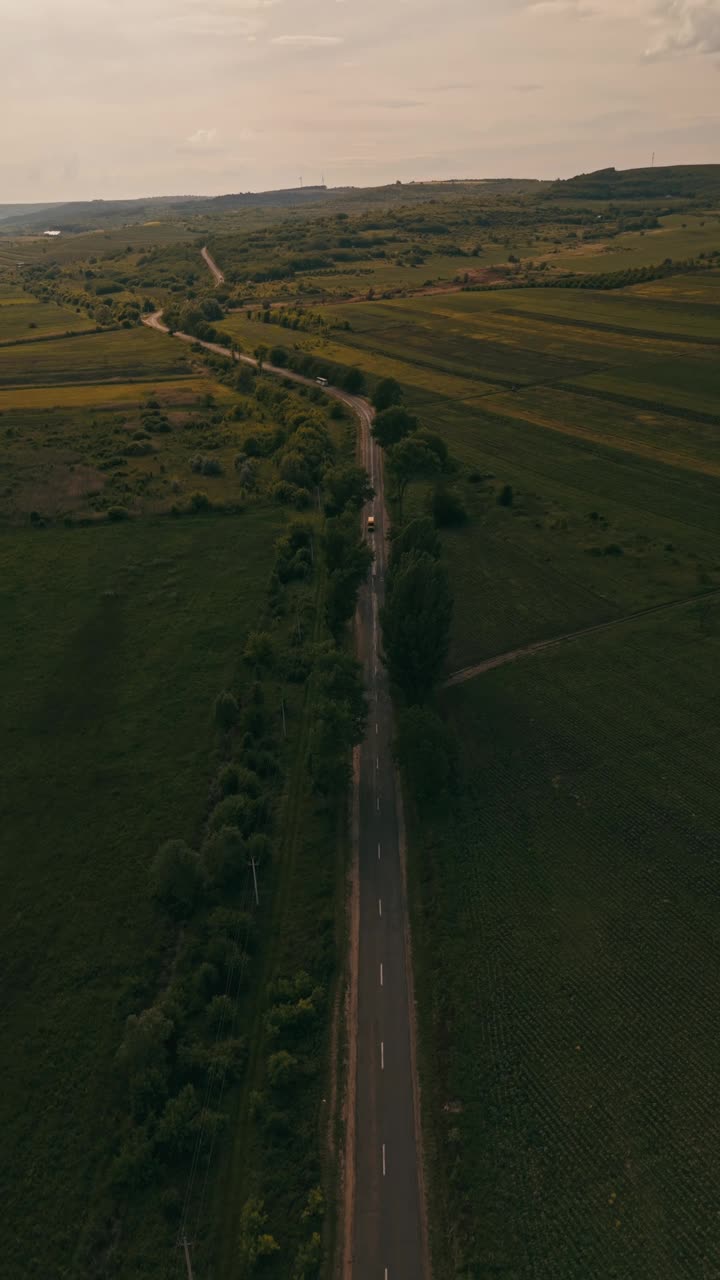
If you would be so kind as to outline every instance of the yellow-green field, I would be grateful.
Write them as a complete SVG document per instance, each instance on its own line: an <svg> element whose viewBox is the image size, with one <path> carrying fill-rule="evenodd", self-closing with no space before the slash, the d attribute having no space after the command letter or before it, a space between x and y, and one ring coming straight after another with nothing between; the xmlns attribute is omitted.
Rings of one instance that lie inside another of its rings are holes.
<svg viewBox="0 0 720 1280"><path fill-rule="evenodd" d="M0 388L0 413L7 414L13 410L36 410L72 407L111 409L141 402L148 398L153 398L158 391L158 382L137 380L126 384L114 382L66 384L37 387L29 386ZM224 385L214 382L210 388L207 377L189 374L184 378L161 380L161 398L164 405L191 403L194 397L204 396L210 389L218 402L229 402L234 398L232 392Z"/></svg>
<svg viewBox="0 0 720 1280"><path fill-rule="evenodd" d="M342 364L357 365L367 368L377 377L394 377L428 392L435 391L449 395L458 394L458 379L431 368L426 369L420 364L410 365L402 356L402 351L396 358L374 350L371 362L358 346L356 337L341 333L322 338L316 335L299 332L290 332L276 325L266 325L254 320L248 320L243 312L231 315L217 326L218 330L234 340L247 354L252 354L259 345L280 346L315 353ZM492 382L467 381L467 395L496 389ZM366 304L360 304L342 313L360 316Z"/></svg>
<svg viewBox="0 0 720 1280"><path fill-rule="evenodd" d="M315 291L327 298L347 296L366 296L370 289L378 297L388 290L404 290L415 291L426 286L461 282L468 274L472 280L490 267L507 262L508 253L513 252L518 256L527 257L533 255L533 246L525 236L509 247L499 244L488 244L478 257L460 257L456 255L430 254L416 267L391 260L371 260L354 263L351 269L302 273L305 291ZM274 292L281 293L285 291L278 288Z"/></svg>
<svg viewBox="0 0 720 1280"><path fill-rule="evenodd" d="M564 248L550 254L548 260L553 267L576 271L614 271L657 264L668 258L683 260L720 248L720 213L715 212L696 217L691 215L674 215L661 219L661 229L623 233L606 242L578 245L577 249L568 250Z"/></svg>
<svg viewBox="0 0 720 1280"><path fill-rule="evenodd" d="M70 331L80 332L92 329L93 323L86 315L62 306L53 301L40 302L13 285L0 284L0 345L12 342L26 342L37 338L66 333Z"/></svg>
<svg viewBox="0 0 720 1280"><path fill-rule="evenodd" d="M178 375L188 371L188 356L181 344L168 341L164 335L154 333L145 328L106 332L42 343L0 348L0 386L31 386L81 382L126 382L133 378L146 382L149 377L176 379Z"/></svg>
<svg viewBox="0 0 720 1280"><path fill-rule="evenodd" d="M4 472L0 495L0 521L12 523L25 522L32 511L44 519L98 519L111 507L123 507L133 516L165 511L174 505L185 506L194 492L201 490L217 503L237 501L239 491L233 463L247 435L263 424L263 411L250 396L242 397L208 376L168 382L50 388L0 392L0 428L4 436ZM216 474L201 475L191 469L198 456L211 458Z"/></svg>

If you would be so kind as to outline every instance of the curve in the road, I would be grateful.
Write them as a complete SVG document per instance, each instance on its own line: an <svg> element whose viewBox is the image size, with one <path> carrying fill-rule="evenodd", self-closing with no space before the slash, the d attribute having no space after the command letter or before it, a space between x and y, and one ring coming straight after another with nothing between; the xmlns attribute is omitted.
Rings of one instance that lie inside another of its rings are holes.
<svg viewBox="0 0 720 1280"><path fill-rule="evenodd" d="M349 1056L345 1158L346 1196L344 1229L343 1274L345 1280L424 1280L430 1274L424 1194L409 917L404 857L403 803L392 756L393 712L387 676L381 659L379 617L385 594L387 519L382 452L371 435L374 412L367 399L327 386L324 393L348 406L359 420L359 453L376 493L361 515L365 531L369 514L375 515L374 549L375 557L370 578L359 595L356 623L358 657L363 667L369 706L367 737L356 752L354 773L353 868L348 1018ZM316 382L292 371L264 363L262 371L313 388ZM216 354L257 367L257 360L204 340L199 345ZM144 317L146 326L167 334L160 311ZM190 344L199 340L178 331L173 336Z"/></svg>

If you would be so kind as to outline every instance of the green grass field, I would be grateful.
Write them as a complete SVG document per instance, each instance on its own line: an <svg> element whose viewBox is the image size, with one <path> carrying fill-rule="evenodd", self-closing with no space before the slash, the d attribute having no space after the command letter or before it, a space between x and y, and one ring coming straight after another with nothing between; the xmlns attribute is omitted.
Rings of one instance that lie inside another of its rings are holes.
<svg viewBox="0 0 720 1280"><path fill-rule="evenodd" d="M145 328L139 328L61 339L51 342L0 348L0 386L49 385L73 382L125 382L133 378L146 381L150 378L173 378L188 372L188 357L181 344L168 342L164 337Z"/></svg>
<svg viewBox="0 0 720 1280"><path fill-rule="evenodd" d="M33 339L65 333L69 330L78 332L91 329L93 324L86 315L61 306L54 302L42 303L17 290L0 286L0 344L12 342L27 342Z"/></svg>
<svg viewBox="0 0 720 1280"><path fill-rule="evenodd" d="M99 383L67 383L36 387L31 385L0 389L0 414L9 415L11 411L44 410L51 412L61 408L94 409L103 410L122 409L128 404L135 405L147 399L158 398L168 406L191 403L193 396L200 398L210 390L217 402L226 403L233 399L233 393L223 385L214 382L209 386L207 377L200 373L190 375L189 371L184 371L185 376L158 382L150 380L134 380L128 383L103 382Z"/></svg>
<svg viewBox="0 0 720 1280"><path fill-rule="evenodd" d="M720 302L720 272L714 270L696 274L660 279L635 286L623 292L625 296L641 296L665 302L684 304L701 305L707 308L715 306Z"/></svg>
<svg viewBox="0 0 720 1280"><path fill-rule="evenodd" d="M455 294L328 308L328 314L352 327L338 337L371 375L393 360L409 407L447 442L457 467L448 480L464 499L469 523L441 535L455 599L449 669L663 603L698 597L691 605L614 628L479 676L437 697L461 761L456 793L440 812L411 814L411 871L420 1016L423 1098L432 1198L434 1274L441 1280L457 1277L665 1280L717 1271L717 1122L711 1083L717 1070L715 919L719 804L717 666L720 653L719 273L706 272L612 293L544 289ZM406 514L425 512L429 488L417 483L406 496ZM513 487L510 506L497 502L505 485Z"/></svg>
<svg viewBox="0 0 720 1280"><path fill-rule="evenodd" d="M390 354L410 405L426 426L444 436L460 468L456 480L472 519L464 529L445 535L457 606L450 662L453 669L520 645L720 585L720 453L718 449L718 320L712 308L687 306L681 280L678 298L669 303L632 296L546 290L456 294L329 308L328 314L353 326L339 336L346 363L353 347L367 372L383 374ZM503 485L512 485L515 499L509 510L496 504ZM409 510L424 509L425 487L409 495ZM693 339L683 343L676 329Z"/></svg>
<svg viewBox="0 0 720 1280"><path fill-rule="evenodd" d="M715 212L701 216L675 215L661 219L661 229L622 233L605 244L583 245L570 251L563 248L549 256L549 261L554 268L577 271L612 271L657 264L667 258L682 260L720 248L720 216Z"/></svg>
<svg viewBox="0 0 720 1280"><path fill-rule="evenodd" d="M303 273L301 278L306 292L312 290L328 298L335 296L364 296L371 290L380 297L385 291L418 290L429 284L439 285L461 281L468 272L473 278L487 269L507 261L508 253L514 251L517 256L530 257L534 248L525 236L510 249L501 244L488 244L479 256L470 258L430 252L421 264L414 266L391 260L371 260L356 263L347 271L337 269L320 273L312 272Z"/></svg>
<svg viewBox="0 0 720 1280"><path fill-rule="evenodd" d="M624 417L622 448L617 447L598 413L594 439L586 418L598 408L607 417L605 403L563 396L564 427L554 425L550 413L558 411L558 398L552 394L548 427L522 418L522 400L513 397L513 418L490 415L439 398L416 404L468 470L461 474L489 477L479 484L457 480L471 518L465 527L444 535L456 602L450 664L455 669L512 648L720 585L720 531L716 514L720 490L714 429L700 427L694 447L686 424L667 419L634 428L630 414ZM675 450L677 436L692 454L693 469L652 454L649 432L666 432ZM496 498L504 484L512 484L515 496L511 509L499 505ZM702 474L703 434L716 474ZM423 510L426 493L418 486L409 510Z"/></svg>
<svg viewBox="0 0 720 1280"><path fill-rule="evenodd" d="M247 435L264 424L264 413L252 396L242 396L210 378L199 376L173 382L94 386L34 388L26 396L30 403L22 403L24 391L0 393L0 430L4 437L5 468L0 488L0 521L14 523L26 521L32 511L49 520L98 518L112 506L124 507L134 516L157 513L186 503L199 488L219 503L238 500L238 486L233 464ZM212 459L220 473L202 476L191 469L198 456ZM164 430L156 431L147 405L155 406Z"/></svg>
<svg viewBox="0 0 720 1280"><path fill-rule="evenodd" d="M717 769L720 741L716 672L720 658L720 605L708 602L581 641L490 673L444 695L440 703L461 751L459 789L445 817L411 823L425 1111L436 1208L434 1274L573 1280L578 1276L665 1280L713 1273L718 1248L717 1199L719 1129L713 1084L718 1068L716 901L720 885L716 846L720 809Z"/></svg>
<svg viewBox="0 0 720 1280"><path fill-rule="evenodd" d="M720 613L720 270L705 270L610 292L543 288L441 293L349 304L341 296L406 292L509 261L548 258L548 271L609 272L720 249L718 210L667 216L660 231L610 235L624 217L649 212L641 201L608 214L608 204L490 185L346 196L358 208L228 210L75 235L0 239L0 340L42 339L0 348L0 649L6 712L0 732L6 775L1 814L9 850L0 886L4 982L3 1198L12 1224L5 1268L10 1280L178 1280L184 1261L174 1246L187 1179L188 1152L162 1153L120 1192L110 1187L110 1164L122 1142L147 1133L120 1086L115 1056L127 1017L165 997L178 1026L169 1096L176 1101L206 1028L206 971L211 944L206 908L180 931L147 900L147 864L163 838L201 839L220 758L241 760L260 735L278 775L262 787L273 817L254 945L247 930L234 1011L243 1064L218 1107L228 1124L203 1187L189 1189L196 1272L224 1280L239 1272L239 1212L249 1196L264 1198L279 1252L256 1268L273 1280L303 1274L298 1261L316 1223L301 1216L311 1188L324 1184L331 1212L316 1224L331 1245L334 1185L326 1154L327 1036L341 931L343 805L321 804L307 782L308 737L315 713L310 646L323 635L322 573L282 591L275 617L266 589L283 510L250 496L244 514L162 515L200 489L221 503L239 498L234 460L249 432L279 424L266 400L221 385L185 345L141 327L54 338L97 317L122 322L122 308L215 296L231 307L251 298L296 296L337 327L305 333L231 313L217 325L251 354L259 343L302 349L403 383L407 405L447 441L469 523L441 534L456 603L448 669L668 601L699 600L523 660L437 696L460 753L457 789L445 811L407 813L436 1280L709 1280L720 1275L715 1186L720 1145L712 1083L717 1073L716 956ZM302 1047L301 1079L285 1094L268 1079L274 982L304 969L324 988L319 1020ZM279 652L238 732L219 741L211 706L222 686L249 687L252 672L240 657L248 630L269 625ZM227 286L217 291L198 253L203 242L215 249ZM330 429L342 458L352 453L351 426L343 420ZM430 492L419 483L406 494L406 513L425 512ZM221 462L219 477L191 470L198 453ZM607 215L608 245L580 238L597 233L597 211ZM157 403L165 425L148 428L148 400ZM41 295L66 301L36 301L17 284L22 276ZM251 903L248 885L230 891L233 906ZM108 507L121 505L133 518L110 524ZM261 460L260 481L276 477L273 459Z"/></svg>
<svg viewBox="0 0 720 1280"><path fill-rule="evenodd" d="M2 822L10 857L4 861L1 905L4 979L2 1124L4 1136L2 1196L15 1230L6 1252L5 1271L12 1278L79 1274L72 1261L113 1137L106 1129L113 1092L113 1062L127 1015L166 979L175 935L152 911L146 888L147 867L159 841L173 835L193 839L203 818L214 740L211 703L236 668L244 636L255 624L263 602L279 519L271 512L255 512L236 519L202 518L89 529L0 534L2 582L1 620L5 711L2 732L5 779Z"/></svg>

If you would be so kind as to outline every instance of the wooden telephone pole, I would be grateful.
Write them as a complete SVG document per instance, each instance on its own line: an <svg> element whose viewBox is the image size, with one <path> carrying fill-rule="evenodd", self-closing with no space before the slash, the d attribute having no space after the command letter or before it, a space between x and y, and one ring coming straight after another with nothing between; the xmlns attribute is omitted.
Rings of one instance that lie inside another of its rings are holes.
<svg viewBox="0 0 720 1280"><path fill-rule="evenodd" d="M179 1243L183 1249L187 1271L188 1280L194 1280L191 1257L190 1256L190 1243L184 1234Z"/></svg>

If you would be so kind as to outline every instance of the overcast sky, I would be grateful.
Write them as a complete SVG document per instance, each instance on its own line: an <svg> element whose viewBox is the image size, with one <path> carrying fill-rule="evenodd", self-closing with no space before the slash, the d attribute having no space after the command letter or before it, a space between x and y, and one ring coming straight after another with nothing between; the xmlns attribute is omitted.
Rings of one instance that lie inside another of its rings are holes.
<svg viewBox="0 0 720 1280"><path fill-rule="evenodd" d="M0 0L0 202L255 190L317 182L363 185L410 178L519 176L555 178L612 164L621 167L658 163L720 162L720 0L369 0Z"/></svg>

